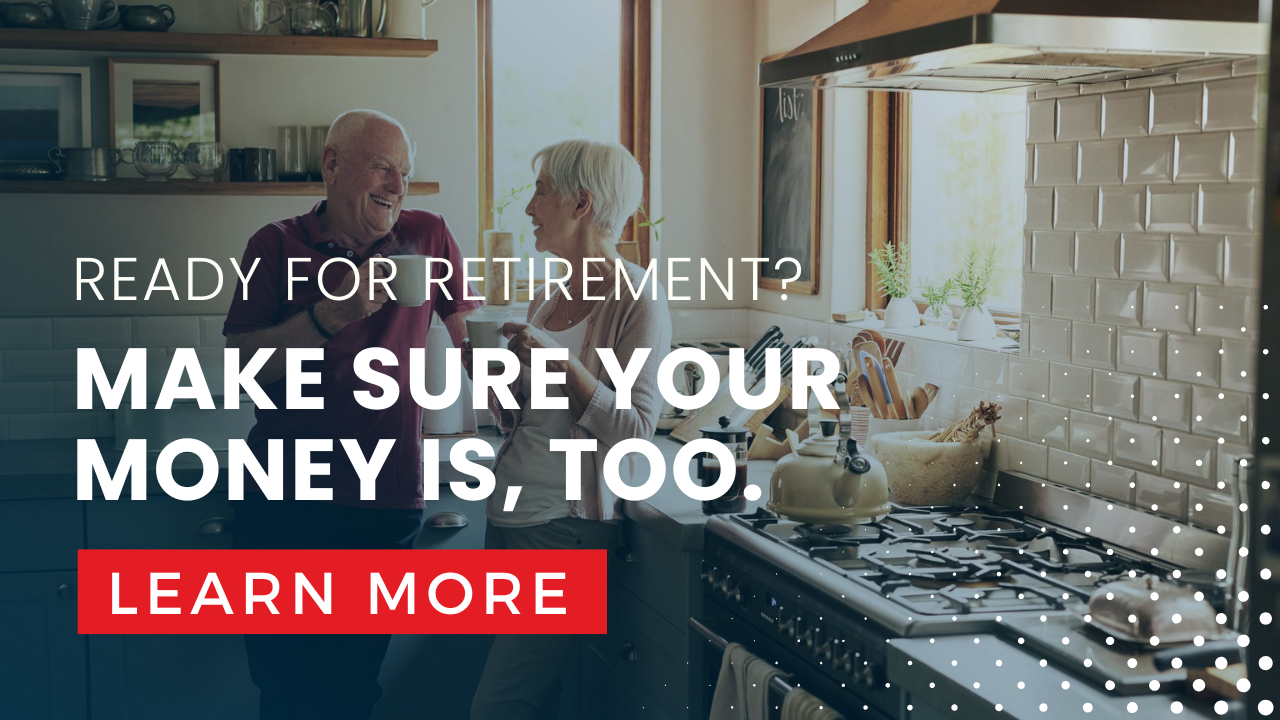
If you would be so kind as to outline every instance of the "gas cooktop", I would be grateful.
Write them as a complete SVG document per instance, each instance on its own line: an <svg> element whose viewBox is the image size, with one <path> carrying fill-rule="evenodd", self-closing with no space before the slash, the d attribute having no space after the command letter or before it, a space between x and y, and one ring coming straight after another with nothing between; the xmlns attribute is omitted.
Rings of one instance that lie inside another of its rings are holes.
<svg viewBox="0 0 1280 720"><path fill-rule="evenodd" d="M731 522L790 549L918 615L984 614L1071 609L1085 603L1096 586L1117 579L1153 574L1168 579L1181 576L1181 569L1118 551L1095 538L1043 525L1016 512L950 507L910 507L893 505L890 514L880 521L866 524L816 526L785 520L760 509L755 514L732 516Z"/></svg>

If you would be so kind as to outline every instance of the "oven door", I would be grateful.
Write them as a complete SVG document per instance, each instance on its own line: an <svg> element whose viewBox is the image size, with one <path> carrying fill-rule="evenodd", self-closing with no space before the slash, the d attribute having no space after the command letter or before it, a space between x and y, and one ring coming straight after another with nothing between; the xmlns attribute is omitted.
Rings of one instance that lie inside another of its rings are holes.
<svg viewBox="0 0 1280 720"><path fill-rule="evenodd" d="M785 674L772 682L770 688L770 720L780 720L782 702L785 694L795 687L802 687L842 714L847 719L892 720L877 709L866 704L857 696L832 679L815 670L797 654L757 630L708 594L704 602L704 617L690 618L688 623L691 630L706 641L700 678L704 694L704 707L710 710L727 643L735 642L742 645L751 652L782 670Z"/></svg>

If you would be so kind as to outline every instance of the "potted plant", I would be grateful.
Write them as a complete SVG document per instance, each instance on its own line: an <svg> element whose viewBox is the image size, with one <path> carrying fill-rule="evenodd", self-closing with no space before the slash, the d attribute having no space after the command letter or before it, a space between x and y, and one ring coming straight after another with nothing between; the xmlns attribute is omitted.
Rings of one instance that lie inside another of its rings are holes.
<svg viewBox="0 0 1280 720"><path fill-rule="evenodd" d="M943 282L925 281L922 286L921 295L928 306L923 315L924 324L928 327L940 330L949 330L953 317L949 302L956 292L955 279L949 278Z"/></svg>
<svg viewBox="0 0 1280 720"><path fill-rule="evenodd" d="M489 305L507 305L512 302L515 288L507 274L510 264L493 262L495 258L509 258L513 256L514 233L506 231L504 213L525 191L531 188L532 183L523 186L509 189L499 196L491 210L494 216L496 228L484 231L485 283L485 302ZM510 290L504 290L510 285Z"/></svg>
<svg viewBox="0 0 1280 720"><path fill-rule="evenodd" d="M960 271L954 279L957 292L960 296L965 307L957 328L958 340L989 340L996 338L996 329L994 319L984 307L990 291L990 286L996 263L996 248L994 244L972 244L966 251Z"/></svg>
<svg viewBox="0 0 1280 720"><path fill-rule="evenodd" d="M885 327L890 329L919 327L920 321L920 314L914 302L909 297L911 287L910 278L910 250L904 246L884 246L869 253L869 258L876 270L881 291L890 297L889 303L884 315Z"/></svg>

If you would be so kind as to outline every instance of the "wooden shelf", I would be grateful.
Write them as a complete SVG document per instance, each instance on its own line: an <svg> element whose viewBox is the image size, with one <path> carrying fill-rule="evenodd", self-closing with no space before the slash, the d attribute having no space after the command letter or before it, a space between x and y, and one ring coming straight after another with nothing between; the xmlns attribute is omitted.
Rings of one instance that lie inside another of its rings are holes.
<svg viewBox="0 0 1280 720"><path fill-rule="evenodd" d="M389 38L366 38L197 33L100 31L83 31L52 29L0 29L0 48L21 49L172 53L283 55L363 56L413 58L424 58L436 53L438 41Z"/></svg>
<svg viewBox="0 0 1280 720"><path fill-rule="evenodd" d="M118 195L203 195L226 196L305 196L324 197L325 191L324 183L292 182L219 182L209 183L186 180L176 180L157 182L134 179L118 179L104 182L72 181L0 181L0 194L95 194ZM439 182L412 182L406 195L414 196L433 195L439 193Z"/></svg>

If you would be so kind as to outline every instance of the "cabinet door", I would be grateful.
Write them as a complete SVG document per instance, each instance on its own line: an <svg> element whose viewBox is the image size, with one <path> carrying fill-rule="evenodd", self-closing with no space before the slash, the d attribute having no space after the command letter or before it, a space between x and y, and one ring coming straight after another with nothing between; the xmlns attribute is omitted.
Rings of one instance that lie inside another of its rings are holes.
<svg viewBox="0 0 1280 720"><path fill-rule="evenodd" d="M87 716L84 638L76 634L75 572L0 573L0 716L37 720L78 720Z"/></svg>
<svg viewBox="0 0 1280 720"><path fill-rule="evenodd" d="M102 635L89 638L90 679L94 720L124 720L177 717L192 720L256 717L258 694L250 679L242 638L238 635ZM90 503L87 509L88 544L90 548L135 549L230 549L233 514L225 495L211 495L194 502L181 502L165 496L150 496L145 502Z"/></svg>

